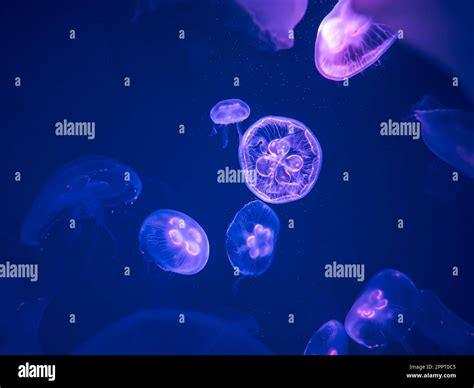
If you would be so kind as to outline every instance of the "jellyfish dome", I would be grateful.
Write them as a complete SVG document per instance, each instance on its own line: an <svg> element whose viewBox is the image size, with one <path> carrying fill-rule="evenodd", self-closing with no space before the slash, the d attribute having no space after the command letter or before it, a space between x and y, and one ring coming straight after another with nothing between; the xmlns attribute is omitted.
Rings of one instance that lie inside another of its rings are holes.
<svg viewBox="0 0 474 388"><path fill-rule="evenodd" d="M294 39L292 31L305 15L308 3L308 0L273 0L269 1L255 0L235 0L251 17L253 21L260 31L260 38L264 41L271 44L272 48L276 50L289 49L293 47L294 43Z"/></svg>
<svg viewBox="0 0 474 388"><path fill-rule="evenodd" d="M207 263L209 255L209 242L206 234L202 227L193 219L185 214L174 210L163 209L154 212L147 217L143 223L139 235L140 249L146 258L154 262L163 270L185 275L192 275L201 271Z"/></svg>
<svg viewBox="0 0 474 388"><path fill-rule="evenodd" d="M420 103L420 109L415 110L414 115L421 124L421 132L423 140L428 149L440 159L472 178L474 178L474 113L460 110L448 109L438 109L430 108L428 104L434 104L426 99Z"/></svg>
<svg viewBox="0 0 474 388"><path fill-rule="evenodd" d="M419 292L412 280L400 271L389 269L379 273L372 278L354 303L345 320L345 328L348 335L356 342L368 348L372 348L384 346L391 342L403 342L406 336L411 330L416 320L417 310L419 303Z"/></svg>
<svg viewBox="0 0 474 388"><path fill-rule="evenodd" d="M369 17L355 12L352 8L352 0L339 0L333 10L324 18L319 27L315 44L315 64L319 72L326 78L331 80L340 81L353 77L375 63L396 40L396 35L386 26L378 23Z"/></svg>
<svg viewBox="0 0 474 388"><path fill-rule="evenodd" d="M348 337L345 331L343 324L336 320L331 320L322 325L311 338L306 347L303 355L344 355L348 354Z"/></svg>
<svg viewBox="0 0 474 388"><path fill-rule="evenodd" d="M210 112L210 117L215 125L211 132L211 136L216 135L220 129L223 140L223 148L226 148L228 144L228 139L229 125L235 124L239 134L239 140L242 134L240 123L249 117L250 113L250 107L243 101L239 99L226 99L228 100L223 100L214 105Z"/></svg>
<svg viewBox="0 0 474 388"><path fill-rule="evenodd" d="M67 216L72 216L76 218L89 218L99 220L103 208L114 208L120 205L133 204L142 191L142 183L136 172L130 167L111 158L100 156L87 156L68 163L62 167L48 179L33 204L26 217L21 230L21 238L24 243L33 246L38 245L40 241L46 237L55 223Z"/></svg>
<svg viewBox="0 0 474 388"><path fill-rule="evenodd" d="M249 189L259 198L265 202L279 204L298 200L307 195L315 185L321 169L322 161L322 149L316 137L307 126L296 120L284 117L268 116L259 120L249 127L242 138L239 150L239 158L242 170L256 178L245 182Z"/></svg>
<svg viewBox="0 0 474 388"><path fill-rule="evenodd" d="M280 222L275 212L268 206L260 201L256 200L245 205L242 209L238 211L228 228L226 235L226 243L227 255L234 269L238 269L240 274L247 276L257 276L265 272L271 266L279 232Z"/></svg>

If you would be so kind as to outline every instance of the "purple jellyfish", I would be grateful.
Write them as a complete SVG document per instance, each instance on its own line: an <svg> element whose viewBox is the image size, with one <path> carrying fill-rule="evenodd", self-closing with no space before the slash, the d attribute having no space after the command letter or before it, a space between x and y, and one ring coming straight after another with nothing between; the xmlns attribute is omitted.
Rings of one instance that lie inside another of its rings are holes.
<svg viewBox="0 0 474 388"><path fill-rule="evenodd" d="M308 0L274 0L270 1L254 0L235 0L251 17L253 21L260 31L260 39L271 44L275 51L292 48L294 44L294 37L293 30L303 17L307 8Z"/></svg>
<svg viewBox="0 0 474 388"><path fill-rule="evenodd" d="M348 354L348 337L342 324L336 320L330 320L322 325L311 338L308 343L304 352L304 355L344 355Z"/></svg>
<svg viewBox="0 0 474 388"><path fill-rule="evenodd" d="M228 100L223 100L214 105L210 112L210 117L215 125L211 132L211 136L216 135L220 129L223 140L223 148L226 148L228 144L228 139L229 125L236 124L240 139L242 135L240 124L242 122L250 116L250 107L243 101L239 99L226 99Z"/></svg>
<svg viewBox="0 0 474 388"><path fill-rule="evenodd" d="M206 233L198 223L190 217L180 212L172 210L159 210L154 212L147 217L142 225L139 237L140 245L140 249L145 256L164 270L186 275L191 275L199 272L204 268L207 263L209 255L209 243Z"/></svg>
<svg viewBox="0 0 474 388"><path fill-rule="evenodd" d="M227 255L234 269L238 269L239 274L247 276L258 276L267 270L271 264L279 232L280 222L275 212L268 206L260 201L256 200L245 205L242 209L238 211L228 228L226 235L226 243Z"/></svg>
<svg viewBox="0 0 474 388"><path fill-rule="evenodd" d="M389 269L379 273L372 278L354 303L345 320L345 328L348 335L356 342L368 348L373 348L387 345L390 341L403 342L415 323L419 299L419 292L412 280L400 271Z"/></svg>
<svg viewBox="0 0 474 388"><path fill-rule="evenodd" d="M340 81L350 78L363 71L377 61L383 54L396 40L396 36L387 26L377 23L369 17L354 12L352 5L352 0L339 0L333 10L324 18L319 27L315 45L315 63L318 70L324 77L331 80Z"/></svg>
<svg viewBox="0 0 474 388"><path fill-rule="evenodd" d="M474 178L474 113L460 110L431 108L429 107L437 104L425 97L419 105L419 109L415 110L414 115L421 124L421 131L423 140L428 149L440 159L472 178Z"/></svg>
<svg viewBox="0 0 474 388"><path fill-rule="evenodd" d="M256 178L245 182L249 189L258 197L264 201L277 204L295 201L307 195L315 184L320 172L322 161L322 152L319 142L310 129L300 122L290 118L271 116L267 116L254 123L243 135L239 149L239 156L241 168Z"/></svg>

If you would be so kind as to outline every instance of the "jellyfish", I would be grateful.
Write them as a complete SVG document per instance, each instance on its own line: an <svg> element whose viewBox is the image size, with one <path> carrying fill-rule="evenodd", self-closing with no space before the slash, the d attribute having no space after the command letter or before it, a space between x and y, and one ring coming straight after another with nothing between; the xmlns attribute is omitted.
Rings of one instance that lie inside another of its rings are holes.
<svg viewBox="0 0 474 388"><path fill-rule="evenodd" d="M396 41L396 36L387 26L378 23L369 17L355 12L352 7L352 0L339 0L335 7L323 20L318 29L315 45L315 65L319 72L326 78L331 80L340 81L350 78L361 72L376 62L389 48Z"/></svg>
<svg viewBox="0 0 474 388"><path fill-rule="evenodd" d="M76 349L75 354L86 355L266 355L271 354L269 349L246 331L239 323L233 323L208 314L192 311L158 310L141 310L114 323Z"/></svg>
<svg viewBox="0 0 474 388"><path fill-rule="evenodd" d="M417 309L419 304L419 292L415 285L409 277L397 270L387 269L375 275L369 282L352 306L345 320L345 328L348 335L356 342L368 348L382 347L392 341L403 344L406 337L410 332L416 320Z"/></svg>
<svg viewBox="0 0 474 388"><path fill-rule="evenodd" d="M136 172L130 167L110 158L99 156L87 156L68 163L62 167L48 179L41 191L35 200L23 223L21 231L21 239L26 245L38 246L42 240L47 238L53 226L62 220L72 218L76 220L81 219L92 219L105 228L102 220L105 209L113 209L121 205L133 204L141 193L142 183Z"/></svg>
<svg viewBox="0 0 474 388"><path fill-rule="evenodd" d="M239 134L239 139L241 138L242 134L240 123L249 117L250 113L250 108L244 101L237 99L226 99L228 100L223 100L214 105L210 112L210 117L215 125L211 132L211 136L216 135L220 130L223 141L223 148L226 148L228 144L229 125L235 124Z"/></svg>
<svg viewBox="0 0 474 388"><path fill-rule="evenodd" d="M269 203L279 204L299 200L309 193L317 181L322 166L322 151L319 142L311 130L302 123L293 119L283 117L267 116L259 120L249 127L242 138L239 150L239 157L241 168L256 179L246 180L247 187L260 199Z"/></svg>
<svg viewBox="0 0 474 388"><path fill-rule="evenodd" d="M260 39L271 46L275 51L292 48L294 44L294 35L293 31L296 26L302 19L306 12L308 0L274 0L270 1L254 0L235 0L251 17L254 23L258 28L260 32Z"/></svg>
<svg viewBox="0 0 474 388"><path fill-rule="evenodd" d="M439 354L447 354L474 355L474 327L470 325L447 308L434 293L428 290L422 289L420 292L420 303L417 314L416 328L431 341L437 346Z"/></svg>
<svg viewBox="0 0 474 388"><path fill-rule="evenodd" d="M348 354L348 337L342 324L336 320L330 320L322 325L311 338L308 343L304 352L304 355L344 355Z"/></svg>
<svg viewBox="0 0 474 388"><path fill-rule="evenodd" d="M255 277L260 275L266 271L271 265L279 233L280 222L275 212L268 206L260 201L256 200L247 204L241 209L237 213L227 229L226 238L226 244L227 254L232 266L242 275Z"/></svg>
<svg viewBox="0 0 474 388"><path fill-rule="evenodd" d="M436 103L425 97L414 112L416 119L420 121L422 137L425 144L430 151L440 159L471 178L474 178L474 113L461 110L449 109L431 108L430 106Z"/></svg>
<svg viewBox="0 0 474 388"><path fill-rule="evenodd" d="M139 236L140 248L141 251L147 259L157 264L161 269L184 275L192 275L201 271L207 263L209 255L209 242L206 234L202 227L193 219L186 214L173 210L164 209L153 212L149 215L142 224Z"/></svg>

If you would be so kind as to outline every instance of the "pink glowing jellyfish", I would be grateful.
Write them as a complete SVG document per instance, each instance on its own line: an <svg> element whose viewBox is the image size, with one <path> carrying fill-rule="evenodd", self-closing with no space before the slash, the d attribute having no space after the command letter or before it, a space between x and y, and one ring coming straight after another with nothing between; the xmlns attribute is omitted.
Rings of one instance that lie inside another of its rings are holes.
<svg viewBox="0 0 474 388"><path fill-rule="evenodd" d="M141 252L150 260L154 262L165 271L169 271L185 275L191 275L199 272L204 268L207 263L209 255L209 242L206 233L198 223L190 217L180 212L173 210L158 210L149 215L145 220L141 228L139 238Z"/></svg>
<svg viewBox="0 0 474 388"><path fill-rule="evenodd" d="M378 23L369 17L356 13L352 8L352 0L339 0L333 10L324 18L319 27L315 45L315 64L319 72L326 78L331 80L340 81L353 77L375 63L396 40L396 35L386 26Z"/></svg>
<svg viewBox="0 0 474 388"><path fill-rule="evenodd" d="M332 320L323 324L310 339L303 354L306 355L344 355L348 354L348 337L342 324L336 320Z"/></svg>
<svg viewBox="0 0 474 388"><path fill-rule="evenodd" d="M235 124L236 127L239 134L239 140L242 136L241 123L250 116L250 108L247 103L239 99L227 99L217 102L210 111L210 117L214 124L210 135L214 136L220 131L222 135L223 143L223 148L226 148L228 144L228 134L230 125Z"/></svg>
<svg viewBox="0 0 474 388"><path fill-rule="evenodd" d="M276 51L284 49L289 49L293 47L294 41L292 31L301 20L306 12L308 0L236 0L236 3L240 5L251 17L255 25L259 28L261 40L269 42Z"/></svg>

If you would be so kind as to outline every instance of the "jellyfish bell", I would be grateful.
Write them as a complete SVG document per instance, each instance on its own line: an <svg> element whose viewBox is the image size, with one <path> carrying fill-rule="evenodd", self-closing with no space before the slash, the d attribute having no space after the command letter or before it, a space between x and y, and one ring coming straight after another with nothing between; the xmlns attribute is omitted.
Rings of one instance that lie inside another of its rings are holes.
<svg viewBox="0 0 474 388"><path fill-rule="evenodd" d="M308 0L273 0L269 1L255 0L236 0L236 3L242 7L250 16L260 32L260 39L269 44L275 51L292 48L294 44L294 37L291 33L304 16L308 5Z"/></svg>
<svg viewBox="0 0 474 388"><path fill-rule="evenodd" d="M228 257L231 264L234 269L238 269L239 274L246 276L258 276L267 271L272 262L278 238L280 226L280 222L275 212L268 206L262 202L257 200L247 204L237 212L234 218L227 229L226 238L226 248Z"/></svg>
<svg viewBox="0 0 474 388"><path fill-rule="evenodd" d="M212 130L211 136L216 135L220 130L223 141L223 148L226 148L228 144L228 134L230 125L235 124L239 134L239 140L242 136L241 123L250 116L250 108L247 103L239 99L226 99L228 100L223 100L214 105L210 112L210 117L215 125Z"/></svg>
<svg viewBox="0 0 474 388"><path fill-rule="evenodd" d="M385 346L390 342L403 342L415 323L417 310L419 303L419 292L411 279L400 271L389 269L376 274L369 282L354 303L345 319L345 328L348 335L356 342L368 348L373 348Z"/></svg>
<svg viewBox="0 0 474 388"><path fill-rule="evenodd" d="M247 187L259 198L265 202L279 204L298 200L306 196L313 188L319 176L322 163L322 150L318 140L308 127L299 121L289 118L274 116L267 116L252 124L243 135L239 149L239 157L241 168L256 179L246 180Z"/></svg>
<svg viewBox="0 0 474 388"><path fill-rule="evenodd" d="M396 35L386 26L378 23L369 17L355 12L352 8L352 0L339 0L335 7L323 20L318 29L315 45L315 65L321 75L330 80L342 81L352 77L361 72L376 62L389 48L396 41Z"/></svg>
<svg viewBox="0 0 474 388"><path fill-rule="evenodd" d="M206 266L209 256L209 242L206 234L202 227L193 219L186 214L173 210L163 209L154 212L147 217L143 223L139 235L140 249L143 255L149 260L157 264L161 269L184 275L192 275L198 273Z"/></svg>
<svg viewBox="0 0 474 388"><path fill-rule="evenodd" d="M309 341L304 351L304 355L344 355L348 354L348 337L345 331L343 324L336 320L330 320L322 325L314 334Z"/></svg>

